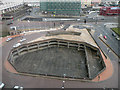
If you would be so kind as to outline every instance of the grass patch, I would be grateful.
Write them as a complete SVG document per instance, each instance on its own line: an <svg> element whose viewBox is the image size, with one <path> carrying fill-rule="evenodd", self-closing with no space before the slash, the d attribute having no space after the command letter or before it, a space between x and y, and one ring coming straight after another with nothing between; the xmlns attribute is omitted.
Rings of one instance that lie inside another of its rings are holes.
<svg viewBox="0 0 120 90"><path fill-rule="evenodd" d="M120 28L112 28L113 31L120 36Z"/></svg>

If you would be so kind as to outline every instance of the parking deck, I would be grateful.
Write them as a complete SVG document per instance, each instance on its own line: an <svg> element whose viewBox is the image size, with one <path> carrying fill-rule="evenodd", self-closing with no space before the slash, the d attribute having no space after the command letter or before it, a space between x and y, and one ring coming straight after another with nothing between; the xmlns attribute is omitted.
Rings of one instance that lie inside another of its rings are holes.
<svg viewBox="0 0 120 90"><path fill-rule="evenodd" d="M16 70L17 68L17 71L21 72L37 74L50 75L54 76L63 77L64 74L66 74L66 77L83 78L88 78L87 73L87 69L86 65L85 54L84 50L80 50L80 51L70 48L72 49L65 48L63 47L57 48L59 47L51 47L51 48L40 50L39 50L22 55L20 57L16 58L15 63L15 65L14 63Z"/></svg>

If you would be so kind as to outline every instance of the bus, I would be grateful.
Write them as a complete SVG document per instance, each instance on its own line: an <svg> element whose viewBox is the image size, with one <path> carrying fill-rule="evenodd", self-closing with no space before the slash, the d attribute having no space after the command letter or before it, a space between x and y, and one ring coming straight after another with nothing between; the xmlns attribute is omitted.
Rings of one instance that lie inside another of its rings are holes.
<svg viewBox="0 0 120 90"><path fill-rule="evenodd" d="M115 7L111 6L113 7L104 7L100 8L100 13L99 14L104 16L108 16L119 15L120 13L120 7Z"/></svg>

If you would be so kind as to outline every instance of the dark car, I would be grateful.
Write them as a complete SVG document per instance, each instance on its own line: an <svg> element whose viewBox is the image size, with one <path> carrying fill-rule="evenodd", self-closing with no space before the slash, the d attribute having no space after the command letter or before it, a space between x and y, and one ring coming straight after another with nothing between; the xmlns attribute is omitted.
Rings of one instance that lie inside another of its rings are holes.
<svg viewBox="0 0 120 90"><path fill-rule="evenodd" d="M10 25L14 23L12 22L11 22L6 25Z"/></svg>
<svg viewBox="0 0 120 90"><path fill-rule="evenodd" d="M112 36L116 37L116 35L113 31L112 34Z"/></svg>

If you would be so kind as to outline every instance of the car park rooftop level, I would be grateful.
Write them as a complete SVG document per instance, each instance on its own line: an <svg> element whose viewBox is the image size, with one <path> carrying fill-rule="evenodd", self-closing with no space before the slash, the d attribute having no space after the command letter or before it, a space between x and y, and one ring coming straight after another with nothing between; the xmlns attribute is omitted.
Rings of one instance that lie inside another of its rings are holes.
<svg viewBox="0 0 120 90"><path fill-rule="evenodd" d="M47 34L47 36L41 38L20 46L12 49L8 58L8 61L11 63L18 73L27 73L35 75L39 75L62 78L65 73L67 78L86 79L93 79L99 74L104 71L106 67L100 52L95 43L91 37L86 29L82 29L80 30L76 28L74 29L71 28L74 26L70 26L67 30L68 31L58 32L60 31L55 31ZM89 40L92 42L90 43L86 42L83 38L84 38L84 34L88 34Z"/></svg>

